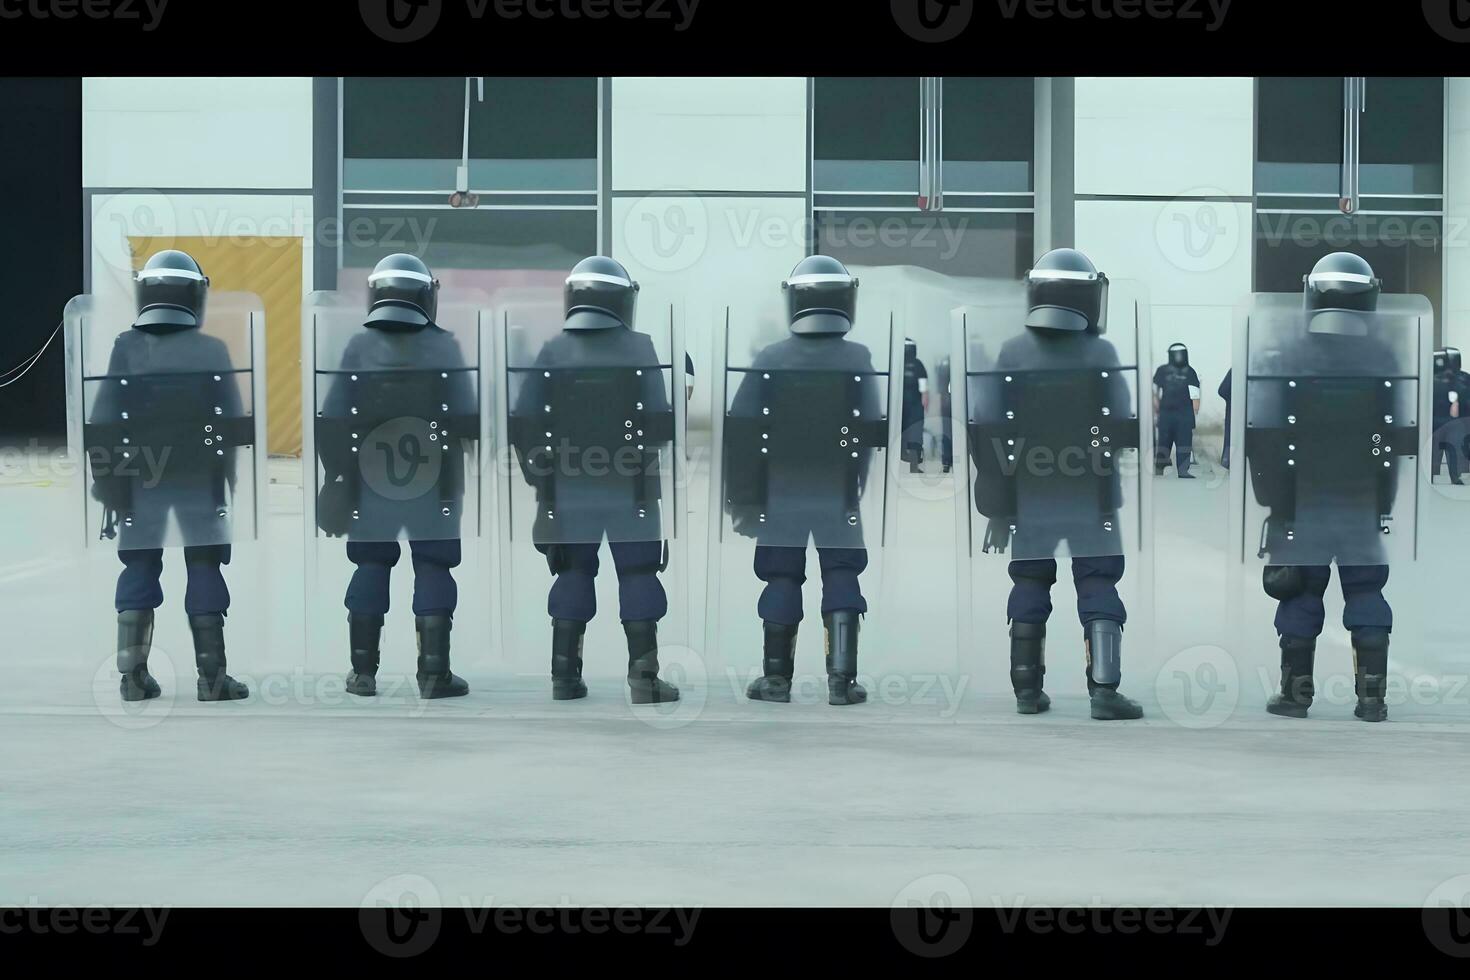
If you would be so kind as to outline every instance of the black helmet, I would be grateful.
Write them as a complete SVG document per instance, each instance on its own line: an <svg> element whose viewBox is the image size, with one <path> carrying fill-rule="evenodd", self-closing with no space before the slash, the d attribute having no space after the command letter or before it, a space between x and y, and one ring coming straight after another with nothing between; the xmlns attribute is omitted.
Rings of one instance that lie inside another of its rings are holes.
<svg viewBox="0 0 1470 980"><path fill-rule="evenodd" d="M1314 333L1355 336L1368 334L1368 314L1375 312L1382 285L1367 261L1355 254L1347 252L1334 252L1318 261L1310 274L1304 277L1304 301L1309 331Z"/></svg>
<svg viewBox="0 0 1470 980"><path fill-rule="evenodd" d="M802 260L782 284L787 299L789 324L792 332L801 335L844 335L852 329L855 320L859 280L851 275L843 263L830 256L814 255Z"/></svg>
<svg viewBox="0 0 1470 980"><path fill-rule="evenodd" d="M417 329L433 324L436 316L439 284L423 261L415 256L399 253L384 257L369 276L369 311L364 325L383 329Z"/></svg>
<svg viewBox="0 0 1470 980"><path fill-rule="evenodd" d="M1078 332L1086 331L1101 335L1106 329L1108 280L1082 252L1070 248L1058 248L1044 254L1025 278L1029 310L1025 326L1033 329Z"/></svg>
<svg viewBox="0 0 1470 980"><path fill-rule="evenodd" d="M564 327L569 330L597 330L620 326L633 329L639 286L622 264L613 259L600 255L586 258L576 265L566 279L565 292L566 317Z"/></svg>
<svg viewBox="0 0 1470 980"><path fill-rule="evenodd" d="M1448 347L1434 352L1434 367L1435 373L1449 374L1453 375L1458 374L1462 371L1462 359L1461 352L1458 348Z"/></svg>
<svg viewBox="0 0 1470 980"><path fill-rule="evenodd" d="M135 275L139 314L133 326L144 329L172 330L199 327L203 320L209 281L196 261L187 253L176 250L166 250L153 255Z"/></svg>
<svg viewBox="0 0 1470 980"><path fill-rule="evenodd" d="M1170 366L1181 369L1189 367L1189 352L1187 346L1182 343L1174 343L1168 350L1168 355Z"/></svg>

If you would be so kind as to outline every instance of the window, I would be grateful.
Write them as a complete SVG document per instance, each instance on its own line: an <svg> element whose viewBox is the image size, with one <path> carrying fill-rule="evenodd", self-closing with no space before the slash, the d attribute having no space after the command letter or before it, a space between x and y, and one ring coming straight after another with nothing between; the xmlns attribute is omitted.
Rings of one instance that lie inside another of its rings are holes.
<svg viewBox="0 0 1470 980"><path fill-rule="evenodd" d="M1034 257L1035 151L1035 79L950 77L850 78L817 77L813 84L813 184L817 251L836 256L849 265L914 265L957 276L1017 278Z"/></svg>
<svg viewBox="0 0 1470 980"><path fill-rule="evenodd" d="M343 268L370 269L382 256L403 250L423 257L431 267L484 272L480 279L458 281L494 289L497 270L528 269L563 270L598 248L598 221L600 93L597 78L449 77L441 78L346 78L342 82L343 158ZM473 207L452 207L450 196L465 189L478 199ZM462 167L468 187L459 186Z"/></svg>
<svg viewBox="0 0 1470 980"><path fill-rule="evenodd" d="M1438 320L1442 318L1443 184L1443 78L1379 77L1357 79L1327 78L1264 78L1258 79L1255 278L1257 291L1300 291L1303 277L1318 259L1335 250L1353 250L1368 260L1390 293L1421 293L1431 299ZM1340 199L1346 196L1356 203L1344 211Z"/></svg>

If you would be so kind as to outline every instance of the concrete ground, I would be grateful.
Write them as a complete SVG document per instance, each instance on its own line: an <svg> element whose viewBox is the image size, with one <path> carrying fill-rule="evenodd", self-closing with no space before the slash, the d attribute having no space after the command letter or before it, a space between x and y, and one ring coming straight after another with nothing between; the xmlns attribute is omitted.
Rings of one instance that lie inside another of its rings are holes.
<svg viewBox="0 0 1470 980"><path fill-rule="evenodd" d="M1053 714L1020 719L1005 694L1004 563L975 565L972 632L959 639L953 487L936 477L894 476L888 552L874 566L863 665L874 703L842 710L822 704L820 631L809 614L799 661L799 703L754 705L739 695L759 657L742 554L731 552L711 586L700 559L666 577L687 606L665 634L667 664L688 697L674 708L631 708L624 700L613 588L587 646L592 698L553 705L545 678L545 623L531 564L512 564L517 584L505 591L491 543L469 549L454 660L475 690L462 701L422 704L411 694L412 628L406 612L395 616L384 652L383 698L363 703L341 693L346 624L329 575L340 574L340 541L320 546L319 594L306 594L297 464L277 460L264 540L236 548L229 636L232 670L255 690L242 704L195 703L177 557L170 557L154 661L168 696L133 712L116 702L110 591L116 557L84 551L64 471L33 453L8 456L0 484L0 613L7 625L0 728L0 903L356 905L405 875L442 903L890 905L920 888L983 904L1419 905L1470 868L1470 696L1464 606L1470 501L1428 493L1420 564L1396 570L1393 719L1375 727L1352 719L1351 654L1331 603L1318 676L1322 697L1308 722L1285 722L1262 712L1277 658L1266 600L1224 552L1226 493L1218 478L1155 483L1155 567L1130 566L1125 689L1148 707L1145 721L1108 726L1088 721L1070 585L1063 575L1049 653ZM706 488L691 488L690 553L705 554ZM397 576L396 609L407 610L406 575Z"/></svg>

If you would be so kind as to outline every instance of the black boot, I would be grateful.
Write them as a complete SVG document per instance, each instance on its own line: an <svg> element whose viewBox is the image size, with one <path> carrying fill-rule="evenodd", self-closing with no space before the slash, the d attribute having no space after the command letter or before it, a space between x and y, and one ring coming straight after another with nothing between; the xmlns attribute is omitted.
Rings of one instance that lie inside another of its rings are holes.
<svg viewBox="0 0 1470 980"><path fill-rule="evenodd" d="M1045 662L1044 657L1046 624L1031 624L1015 622L1011 628L1011 679L1016 699L1018 714L1031 715L1047 712L1051 705L1050 697L1044 693Z"/></svg>
<svg viewBox="0 0 1470 980"><path fill-rule="evenodd" d="M858 665L858 648L861 614L851 609L824 615L826 637L826 662L829 684L829 705L840 706L864 703L867 699L867 692L856 680Z"/></svg>
<svg viewBox="0 0 1470 980"><path fill-rule="evenodd" d="M463 696L469 693L468 683L450 671L450 637L452 626L452 617L448 615L416 616L416 630L419 651L416 676L421 699L438 699Z"/></svg>
<svg viewBox="0 0 1470 980"><path fill-rule="evenodd" d="M627 679L632 703L636 705L663 703L678 701L680 697L678 688L658 678L659 669L657 631L657 621L643 621L627 621L623 623L628 646L629 664Z"/></svg>
<svg viewBox="0 0 1470 980"><path fill-rule="evenodd" d="M189 624L193 638L198 675L197 696L199 701L208 702L239 700L248 697L249 693L247 686L235 680L226 673L227 666L223 633L224 617L221 613L189 617Z"/></svg>
<svg viewBox="0 0 1470 980"><path fill-rule="evenodd" d="M586 623L566 620L553 620L552 664L551 669L553 698L557 702L587 698L588 690L582 679L583 659L583 645Z"/></svg>
<svg viewBox="0 0 1470 980"><path fill-rule="evenodd" d="M350 655L352 670L346 681L346 691L350 694L363 697L372 697L376 695L376 676L380 661L380 640L384 622L384 617L349 614Z"/></svg>
<svg viewBox="0 0 1470 980"><path fill-rule="evenodd" d="M120 684L121 699L125 702L142 701L159 697L162 689L148 671L147 662L151 647L155 611L150 609L122 611L118 615L117 667L121 675Z"/></svg>
<svg viewBox="0 0 1470 980"><path fill-rule="evenodd" d="M1095 720L1135 720L1143 717L1143 710L1140 704L1120 694L1118 690L1121 679L1121 651L1122 625L1113 621L1099 620L1088 624L1085 633L1088 667L1087 674L1088 686L1091 699L1091 717Z"/></svg>
<svg viewBox="0 0 1470 980"><path fill-rule="evenodd" d="M794 673L794 658L798 627L764 622L764 637L763 676L750 684L747 690L747 697L752 700L781 703L790 703L792 680Z"/></svg>
<svg viewBox="0 0 1470 980"><path fill-rule="evenodd" d="M1266 710L1275 715L1301 719L1307 717L1315 695L1314 681L1313 677L1316 642L1315 638L1292 637L1283 635L1280 640L1281 654L1281 692L1268 700Z"/></svg>
<svg viewBox="0 0 1470 980"><path fill-rule="evenodd" d="M1388 718L1386 699L1389 640L1389 634L1378 630L1362 630L1354 632L1352 637L1356 666L1356 690L1358 701L1354 715L1361 720L1369 722L1382 722Z"/></svg>

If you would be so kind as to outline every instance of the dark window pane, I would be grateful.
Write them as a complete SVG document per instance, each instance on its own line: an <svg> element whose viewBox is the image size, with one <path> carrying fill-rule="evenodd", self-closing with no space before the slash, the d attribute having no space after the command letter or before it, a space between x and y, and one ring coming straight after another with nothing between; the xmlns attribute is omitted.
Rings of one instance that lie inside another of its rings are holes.
<svg viewBox="0 0 1470 980"><path fill-rule="evenodd" d="M814 180L817 191L854 190L916 193L919 185L920 89L918 77L875 78L871 77L848 78L818 77L814 79Z"/></svg>
<svg viewBox="0 0 1470 980"><path fill-rule="evenodd" d="M597 185L598 96L596 78L554 77L550 78L486 77L484 102L479 101L477 84L471 81L470 188L477 190L594 190ZM347 189L452 191L462 158L466 78L443 78L349 78L344 80L344 184Z"/></svg>
<svg viewBox="0 0 1470 980"><path fill-rule="evenodd" d="M1441 194L1443 190L1443 79L1439 77L1418 78L1370 77L1367 81L1361 135L1360 170L1361 190L1368 194Z"/></svg>
<svg viewBox="0 0 1470 980"><path fill-rule="evenodd" d="M358 78L343 79L343 155L347 158L396 159L460 158L462 151L464 81L462 77L434 78Z"/></svg>
<svg viewBox="0 0 1470 980"><path fill-rule="evenodd" d="M481 159L593 159L597 158L598 107L596 77L486 77L484 103L471 101L471 157Z"/></svg>
<svg viewBox="0 0 1470 980"><path fill-rule="evenodd" d="M1256 193L1332 194L1334 198L1339 190L1343 135L1343 77L1277 78L1263 77L1258 80L1258 100Z"/></svg>
<svg viewBox="0 0 1470 980"><path fill-rule="evenodd" d="M909 265L959 277L1019 278L1029 267L1033 256L1033 215L1026 213L957 213L919 214L895 212L817 212L817 252L833 256L850 266Z"/></svg>
<svg viewBox="0 0 1470 980"><path fill-rule="evenodd" d="M399 251L421 256L431 268L478 270L568 270L580 259L597 251L597 217L595 211L553 211L360 209L346 208L342 265L348 269L371 269L382 257Z"/></svg>
<svg viewBox="0 0 1470 980"><path fill-rule="evenodd" d="M942 144L944 165L943 180L945 193L993 191L1029 191L1033 189L1034 131L1034 79L1029 77L1001 78L944 77L943 82Z"/></svg>

